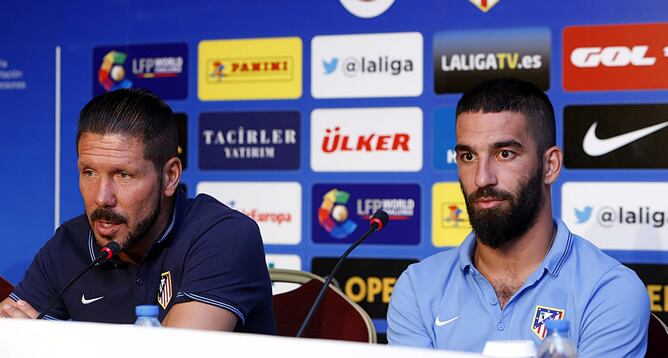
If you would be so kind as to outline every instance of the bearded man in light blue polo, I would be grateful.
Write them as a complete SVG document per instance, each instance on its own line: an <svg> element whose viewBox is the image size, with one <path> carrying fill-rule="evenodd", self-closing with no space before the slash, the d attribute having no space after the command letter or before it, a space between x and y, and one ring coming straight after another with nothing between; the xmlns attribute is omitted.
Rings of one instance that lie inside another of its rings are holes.
<svg viewBox="0 0 668 358"><path fill-rule="evenodd" d="M487 340L530 339L538 345L546 335L545 320L568 319L570 336L581 357L642 357L646 351L649 314L649 300L645 287L634 272L605 254L588 241L572 234L561 220L552 216L551 186L557 179L562 167L563 156L556 144L554 110L547 96L533 84L513 79L497 79L481 83L463 95L457 106L456 129L456 146L458 173L473 231L459 247L437 254L409 267L400 277L394 288L388 313L388 340L390 344L431 348L481 352Z"/></svg>

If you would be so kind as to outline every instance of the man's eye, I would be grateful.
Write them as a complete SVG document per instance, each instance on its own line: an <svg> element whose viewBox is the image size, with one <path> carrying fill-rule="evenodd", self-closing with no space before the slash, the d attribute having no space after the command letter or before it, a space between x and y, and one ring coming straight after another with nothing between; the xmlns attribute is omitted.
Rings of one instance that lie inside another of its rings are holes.
<svg viewBox="0 0 668 358"><path fill-rule="evenodd" d="M474 155L471 153L463 153L461 156L462 160L467 161L472 161L474 159Z"/></svg>
<svg viewBox="0 0 668 358"><path fill-rule="evenodd" d="M499 154L499 156L503 159L510 159L514 157L514 153L512 151L506 150L502 150Z"/></svg>
<svg viewBox="0 0 668 358"><path fill-rule="evenodd" d="M118 174L117 174L119 178L124 179L129 179L130 177L130 176L127 172L121 171L122 172L118 172Z"/></svg>
<svg viewBox="0 0 668 358"><path fill-rule="evenodd" d="M93 175L93 171L91 170L84 170L83 173L84 176L88 177L92 177Z"/></svg>

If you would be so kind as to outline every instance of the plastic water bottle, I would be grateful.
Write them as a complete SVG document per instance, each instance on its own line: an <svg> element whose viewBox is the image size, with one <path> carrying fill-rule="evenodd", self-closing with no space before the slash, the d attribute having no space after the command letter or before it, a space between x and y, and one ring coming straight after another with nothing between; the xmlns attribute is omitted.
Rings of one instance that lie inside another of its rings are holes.
<svg viewBox="0 0 668 358"><path fill-rule="evenodd" d="M540 346L538 350L537 358L573 358L577 357L577 351L573 343L569 339L569 321L565 320L547 320L545 323L547 330L547 335Z"/></svg>
<svg viewBox="0 0 668 358"><path fill-rule="evenodd" d="M138 305L135 309L136 316L137 318L134 325L138 326L151 327L161 327L161 323L158 319L159 309L157 305Z"/></svg>

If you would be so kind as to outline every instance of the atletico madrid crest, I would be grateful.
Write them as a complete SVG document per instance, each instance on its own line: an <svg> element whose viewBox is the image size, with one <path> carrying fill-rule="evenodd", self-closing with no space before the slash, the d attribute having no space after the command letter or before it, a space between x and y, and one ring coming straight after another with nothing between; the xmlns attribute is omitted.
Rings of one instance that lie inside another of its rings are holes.
<svg viewBox="0 0 668 358"><path fill-rule="evenodd" d="M169 271L168 271L161 274L161 278L159 286L158 296L157 298L158 302L163 309L165 309L170 301L172 296L172 288L171 275Z"/></svg>
<svg viewBox="0 0 668 358"><path fill-rule="evenodd" d="M537 305L531 327L532 331L542 340L546 336L547 330L545 324L546 320L552 320L554 319L559 320L563 319L565 311L561 309L554 308Z"/></svg>
<svg viewBox="0 0 668 358"><path fill-rule="evenodd" d="M475 5L481 10L484 12L488 11L500 1L501 0L468 0Z"/></svg>

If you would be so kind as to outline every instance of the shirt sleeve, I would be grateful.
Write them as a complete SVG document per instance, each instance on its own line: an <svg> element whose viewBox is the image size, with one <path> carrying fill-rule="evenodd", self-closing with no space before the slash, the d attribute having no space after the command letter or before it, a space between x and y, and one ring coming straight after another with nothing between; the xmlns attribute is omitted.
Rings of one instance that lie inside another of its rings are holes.
<svg viewBox="0 0 668 358"><path fill-rule="evenodd" d="M241 324L245 325L246 318L256 308L271 299L271 285L265 261L262 240L259 229L254 221L240 214L218 222L194 241L186 258L181 285L175 299L175 303L197 301L213 305L230 311L238 317Z"/></svg>
<svg viewBox="0 0 668 358"><path fill-rule="evenodd" d="M59 228L52 239L43 246L34 258L24 277L10 296L15 301L20 299L25 301L38 311L43 312L48 306L53 297L57 294L59 285L59 265L56 244L57 239L61 233L61 229ZM54 303L54 305L43 318L50 320L65 320L70 318L64 305L64 301L61 299Z"/></svg>
<svg viewBox="0 0 668 358"><path fill-rule="evenodd" d="M393 289L387 316L387 337L389 345L407 346L427 348L433 348L433 341L427 330L423 324L418 306L417 293L413 284L409 271L407 270L399 278Z"/></svg>
<svg viewBox="0 0 668 358"><path fill-rule="evenodd" d="M578 349L579 357L641 357L645 354L647 343L647 333L650 314L649 297L645 287L634 272L622 265L618 265L601 278L584 312Z"/></svg>

